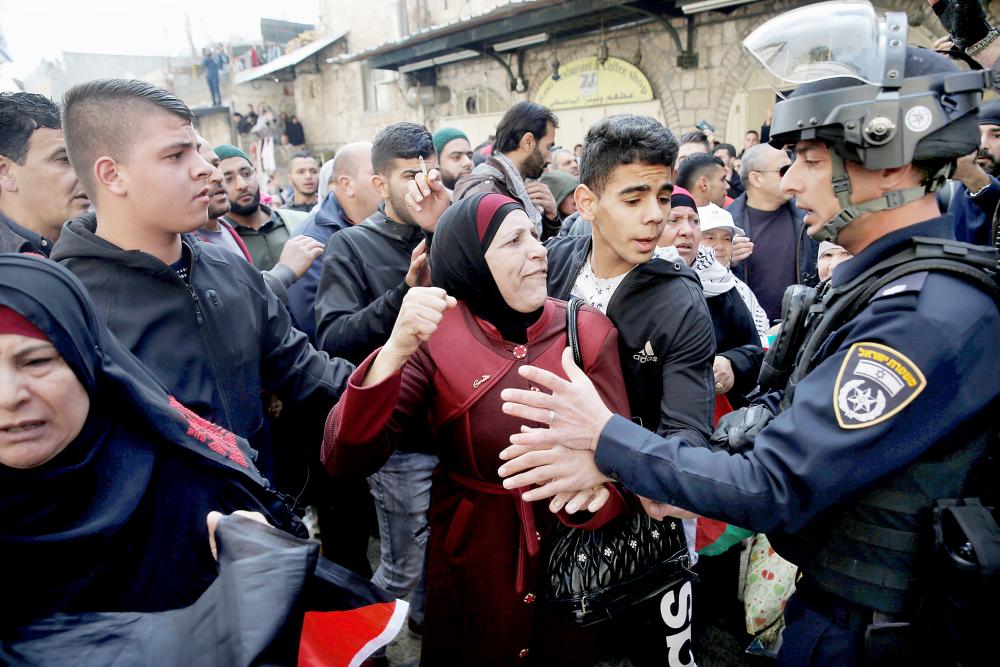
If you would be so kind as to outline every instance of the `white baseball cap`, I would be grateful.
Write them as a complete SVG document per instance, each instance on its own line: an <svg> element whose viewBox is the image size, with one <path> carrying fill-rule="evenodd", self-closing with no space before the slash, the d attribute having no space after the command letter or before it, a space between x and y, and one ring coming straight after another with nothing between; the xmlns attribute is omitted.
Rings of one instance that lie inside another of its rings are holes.
<svg viewBox="0 0 1000 667"><path fill-rule="evenodd" d="M735 225L733 217L730 213L717 205L711 203L698 209L701 231L704 232L715 229L725 228L730 230L734 237L740 235L744 234L743 230Z"/></svg>
<svg viewBox="0 0 1000 667"><path fill-rule="evenodd" d="M834 251L839 249L840 250L847 251L843 247L837 244L827 241L821 241L818 251L818 258L822 257L826 254Z"/></svg>

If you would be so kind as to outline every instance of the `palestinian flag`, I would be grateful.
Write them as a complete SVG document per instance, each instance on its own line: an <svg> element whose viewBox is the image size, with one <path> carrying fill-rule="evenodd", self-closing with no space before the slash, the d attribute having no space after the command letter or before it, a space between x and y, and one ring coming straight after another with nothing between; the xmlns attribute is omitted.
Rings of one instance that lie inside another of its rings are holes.
<svg viewBox="0 0 1000 667"><path fill-rule="evenodd" d="M323 599L329 611L307 611L304 615L299 645L297 664L301 667L358 667L378 650L393 640L402 628L407 616L408 603L394 598L368 580L321 558L317 565L316 578L322 582L323 591L310 591L310 598Z"/></svg>

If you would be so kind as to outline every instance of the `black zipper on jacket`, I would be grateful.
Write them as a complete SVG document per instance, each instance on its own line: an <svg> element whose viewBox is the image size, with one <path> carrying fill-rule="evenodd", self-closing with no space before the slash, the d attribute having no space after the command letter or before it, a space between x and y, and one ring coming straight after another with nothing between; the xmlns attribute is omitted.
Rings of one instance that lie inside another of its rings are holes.
<svg viewBox="0 0 1000 667"><path fill-rule="evenodd" d="M215 375L216 385L220 390L219 394L221 398L229 430L236 431L234 422L226 391L222 388L220 369L213 345L206 334L206 322L200 304L200 299L192 285L195 260L195 251L193 247L189 247L191 258L188 274L188 280L184 282L171 268L171 272L177 281L181 282L187 290L191 298L199 331L209 355L210 361Z"/></svg>
<svg viewBox="0 0 1000 667"><path fill-rule="evenodd" d="M204 325L203 315L200 306L200 300L192 286L188 283L186 287L192 299L197 322L200 328Z"/></svg>

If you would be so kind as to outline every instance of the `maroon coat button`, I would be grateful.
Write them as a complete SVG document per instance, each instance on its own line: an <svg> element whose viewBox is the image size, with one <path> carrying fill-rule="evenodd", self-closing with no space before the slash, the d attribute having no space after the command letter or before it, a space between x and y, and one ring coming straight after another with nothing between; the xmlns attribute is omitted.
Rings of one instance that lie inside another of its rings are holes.
<svg viewBox="0 0 1000 667"><path fill-rule="evenodd" d="M528 350L526 346L522 345L518 345L513 348L513 356L517 359L524 359L527 355Z"/></svg>
<svg viewBox="0 0 1000 667"><path fill-rule="evenodd" d="M524 597L523 602L526 604L532 604L535 602L536 598L535 594L531 593L529 593Z"/></svg>
<svg viewBox="0 0 1000 667"><path fill-rule="evenodd" d="M520 651L518 655L519 659L525 659L528 657L529 653L529 649L525 648Z"/></svg>

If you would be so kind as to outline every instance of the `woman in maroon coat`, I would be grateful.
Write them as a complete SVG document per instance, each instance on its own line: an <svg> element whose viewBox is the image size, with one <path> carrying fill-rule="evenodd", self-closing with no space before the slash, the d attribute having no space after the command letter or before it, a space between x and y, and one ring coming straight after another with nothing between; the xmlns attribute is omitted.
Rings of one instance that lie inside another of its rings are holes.
<svg viewBox="0 0 1000 667"><path fill-rule="evenodd" d="M322 459L331 475L347 477L374 473L397 445L405 448L416 421L430 424L440 461L432 486L422 665L585 665L595 663L594 633L567 625L549 614L539 599L544 568L543 547L557 522L595 530L624 510L621 495L603 476L581 481L591 491L554 500L549 510L535 507L501 486L498 455L524 422L501 412L500 391L507 387L531 387L516 371L529 363L563 375L560 356L567 345L565 302L546 298L546 253L520 203L499 194L480 194L453 204L437 224L431 259L432 287L409 290L387 344L359 366L327 423ZM616 330L600 312L584 306L577 320L585 369L607 402L618 410L629 409L619 364Z"/></svg>

